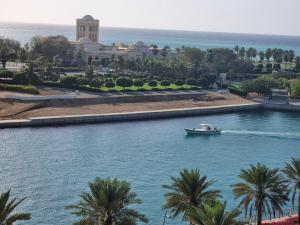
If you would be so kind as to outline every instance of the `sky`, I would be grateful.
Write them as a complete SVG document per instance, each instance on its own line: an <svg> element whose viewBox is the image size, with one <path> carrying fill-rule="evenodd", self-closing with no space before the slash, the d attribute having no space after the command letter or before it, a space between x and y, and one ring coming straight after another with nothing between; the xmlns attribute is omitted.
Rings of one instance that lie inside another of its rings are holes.
<svg viewBox="0 0 300 225"><path fill-rule="evenodd" d="M117 27L142 28L159 29L182 30L205 31L247 33L291 35L300 35L300 15L299 11L300 7L300 0L0 0L0 21L60 24L75 24L75 19L90 13L94 18L100 19L100 26Z"/></svg>

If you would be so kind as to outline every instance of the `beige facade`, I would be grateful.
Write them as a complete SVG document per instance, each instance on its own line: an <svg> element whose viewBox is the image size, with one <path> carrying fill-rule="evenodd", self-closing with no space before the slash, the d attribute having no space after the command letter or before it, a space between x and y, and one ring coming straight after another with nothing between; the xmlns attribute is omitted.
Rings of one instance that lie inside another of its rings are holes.
<svg viewBox="0 0 300 225"><path fill-rule="evenodd" d="M144 57L163 57L159 54L157 55L153 55L151 48L143 42L139 41L133 44L122 44L104 45L99 43L99 20L95 20L92 16L86 15L81 19L77 19L76 34L76 42L73 43L77 50L79 50L83 52L86 62L90 63L94 60L111 59L112 55L116 57L121 56L125 58L136 59L140 59ZM168 57L171 57L171 52L169 52Z"/></svg>
<svg viewBox="0 0 300 225"><path fill-rule="evenodd" d="M93 42L98 43L99 41L99 20L95 20L92 16L88 15L87 15L80 19L77 19L76 22L76 39L77 41L82 38L86 37L90 39L92 43Z"/></svg>

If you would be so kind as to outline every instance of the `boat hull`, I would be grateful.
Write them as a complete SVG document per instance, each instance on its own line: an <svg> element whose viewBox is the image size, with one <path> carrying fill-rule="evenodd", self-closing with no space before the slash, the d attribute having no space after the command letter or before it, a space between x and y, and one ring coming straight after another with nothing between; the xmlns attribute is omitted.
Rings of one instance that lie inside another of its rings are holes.
<svg viewBox="0 0 300 225"><path fill-rule="evenodd" d="M186 131L188 135L219 135L221 134L221 130L213 130L209 131L192 129L185 129L185 131Z"/></svg>

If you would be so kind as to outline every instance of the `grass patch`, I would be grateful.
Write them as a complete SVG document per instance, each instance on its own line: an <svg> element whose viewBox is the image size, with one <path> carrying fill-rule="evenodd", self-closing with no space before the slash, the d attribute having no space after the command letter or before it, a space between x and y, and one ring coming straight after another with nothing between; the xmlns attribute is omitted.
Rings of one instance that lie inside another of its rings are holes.
<svg viewBox="0 0 300 225"><path fill-rule="evenodd" d="M4 91L8 91L19 92L31 94L39 94L39 90L33 86L27 85L14 85L0 84L0 90Z"/></svg>

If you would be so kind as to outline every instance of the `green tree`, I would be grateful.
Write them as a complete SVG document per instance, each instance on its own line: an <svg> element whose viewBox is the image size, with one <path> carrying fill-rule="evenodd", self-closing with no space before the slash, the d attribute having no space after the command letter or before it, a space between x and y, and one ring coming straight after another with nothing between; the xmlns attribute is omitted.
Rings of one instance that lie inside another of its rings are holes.
<svg viewBox="0 0 300 225"><path fill-rule="evenodd" d="M31 84L36 83L38 80L38 78L34 71L34 64L31 60L30 62L28 62L24 69L24 70L26 74L27 80L28 78L29 84Z"/></svg>
<svg viewBox="0 0 300 225"><path fill-rule="evenodd" d="M265 52L265 58L266 58L269 63L270 61L271 56L272 58L272 49L268 48Z"/></svg>
<svg viewBox="0 0 300 225"><path fill-rule="evenodd" d="M244 60L246 52L245 48L243 46L241 49L240 47L239 55L242 60Z"/></svg>
<svg viewBox="0 0 300 225"><path fill-rule="evenodd" d="M224 203L217 201L217 202L210 204L205 204L199 208L195 207L194 207L189 211L187 215L192 224L201 225L238 225L237 218L241 213L238 209L235 209L231 211L226 211L226 204L227 206L226 200Z"/></svg>
<svg viewBox="0 0 300 225"><path fill-rule="evenodd" d="M115 83L112 81L107 81L106 83L105 81L105 85L104 83L105 87L110 88L114 88L115 87Z"/></svg>
<svg viewBox="0 0 300 225"><path fill-rule="evenodd" d="M275 214L276 212L283 213L282 208L288 200L288 187L287 180L280 174L278 169L269 169L264 165L258 164L255 166L250 164L250 169L242 170L239 176L242 181L243 182L233 185L233 193L236 199L241 198L240 204L245 210L247 215L248 210L252 218L252 212L254 209L256 213L257 225L262 225L262 215L267 212L270 216Z"/></svg>
<svg viewBox="0 0 300 225"><path fill-rule="evenodd" d="M163 209L170 209L172 213L174 218L183 213L183 218L186 219L187 212L193 207L199 207L203 204L211 201L215 201L220 195L220 191L215 189L211 189L211 187L215 182L215 180L207 180L207 176L201 176L199 169L191 170L184 169L184 170L180 172L180 177L171 177L172 183L169 185L163 185L163 187L171 191L165 194L166 199L166 203L163 205Z"/></svg>
<svg viewBox="0 0 300 225"><path fill-rule="evenodd" d="M239 55L239 51L240 49L238 45L237 44L234 48L235 51L237 55Z"/></svg>
<svg viewBox="0 0 300 225"><path fill-rule="evenodd" d="M159 52L158 46L153 44L149 47L151 47L152 53L153 55L157 55Z"/></svg>
<svg viewBox="0 0 300 225"><path fill-rule="evenodd" d="M57 36L50 36L46 37L36 36L31 39L30 44L31 51L34 56L44 56L48 58L49 60L53 60L53 56L54 57L58 55L61 60L64 61L69 61L69 52L73 50L73 47L67 38L63 36L59 35Z"/></svg>
<svg viewBox="0 0 300 225"><path fill-rule="evenodd" d="M295 57L295 69L300 69L300 56L296 56L298 57Z"/></svg>
<svg viewBox="0 0 300 225"><path fill-rule="evenodd" d="M11 39L1 39L0 37L0 60L2 64L3 69L5 70L7 61L17 59L18 53L20 50L21 49L20 44L19 42Z"/></svg>
<svg viewBox="0 0 300 225"><path fill-rule="evenodd" d="M53 65L56 66L61 66L63 61L59 55L57 55L53 57L52 62L53 60Z"/></svg>
<svg viewBox="0 0 300 225"><path fill-rule="evenodd" d="M137 87L143 87L144 83L145 82L141 79L137 79L133 80L133 85Z"/></svg>
<svg viewBox="0 0 300 225"><path fill-rule="evenodd" d="M289 61L289 51L285 50L287 51L284 51L283 56L283 60L285 63L285 67L287 70L287 64Z"/></svg>
<svg viewBox="0 0 300 225"><path fill-rule="evenodd" d="M116 85L122 87L123 87L124 90L126 87L131 87L133 84L133 82L130 78L126 77L121 77L116 80Z"/></svg>
<svg viewBox="0 0 300 225"><path fill-rule="evenodd" d="M289 50L288 59L288 60L291 64L294 60L295 58L295 52L293 50Z"/></svg>
<svg viewBox="0 0 300 225"><path fill-rule="evenodd" d="M85 73L85 77L90 81L92 81L94 77L94 70L93 66L90 65L86 67Z"/></svg>
<svg viewBox="0 0 300 225"><path fill-rule="evenodd" d="M293 97L299 97L300 95L300 80L296 79L290 81L291 95Z"/></svg>
<svg viewBox="0 0 300 225"><path fill-rule="evenodd" d="M0 224L3 225L13 225L15 222L25 220L30 220L31 218L31 214L29 213L18 213L12 214L16 207L22 203L25 199L25 198L18 200L16 199L18 198L12 198L14 199L10 200L10 189L9 191L1 194L0 197Z"/></svg>
<svg viewBox="0 0 300 225"><path fill-rule="evenodd" d="M197 80L193 78L188 78L187 80L186 78L185 84L193 86L197 86L198 84Z"/></svg>
<svg viewBox="0 0 300 225"><path fill-rule="evenodd" d="M265 57L265 53L262 51L261 50L258 54L260 59L260 62L264 62L263 61Z"/></svg>
<svg viewBox="0 0 300 225"><path fill-rule="evenodd" d="M152 87L157 87L158 83L156 80L150 80L148 83L149 86Z"/></svg>
<svg viewBox="0 0 300 225"><path fill-rule="evenodd" d="M171 82L168 80L163 80L160 82L161 86L167 87L165 86L170 86Z"/></svg>
<svg viewBox="0 0 300 225"><path fill-rule="evenodd" d="M283 171L288 178L293 187L292 188L292 193L293 191L292 198L292 202L294 206L294 204L295 198L298 191L298 215L300 215L300 158L292 158L291 162L286 164L285 169L284 167ZM300 224L300 216L298 216L298 224Z"/></svg>
<svg viewBox="0 0 300 225"><path fill-rule="evenodd" d="M76 216L82 217L82 219L73 225L136 225L138 221L147 223L148 221L146 216L131 208L132 205L136 204L140 204L143 202L137 198L137 194L131 191L131 188L129 183L125 181L121 181L117 179L112 179L108 178L106 179L96 178L94 181L89 183L90 193L84 192L80 195L81 200L77 204L66 206L66 209L71 209Z"/></svg>

